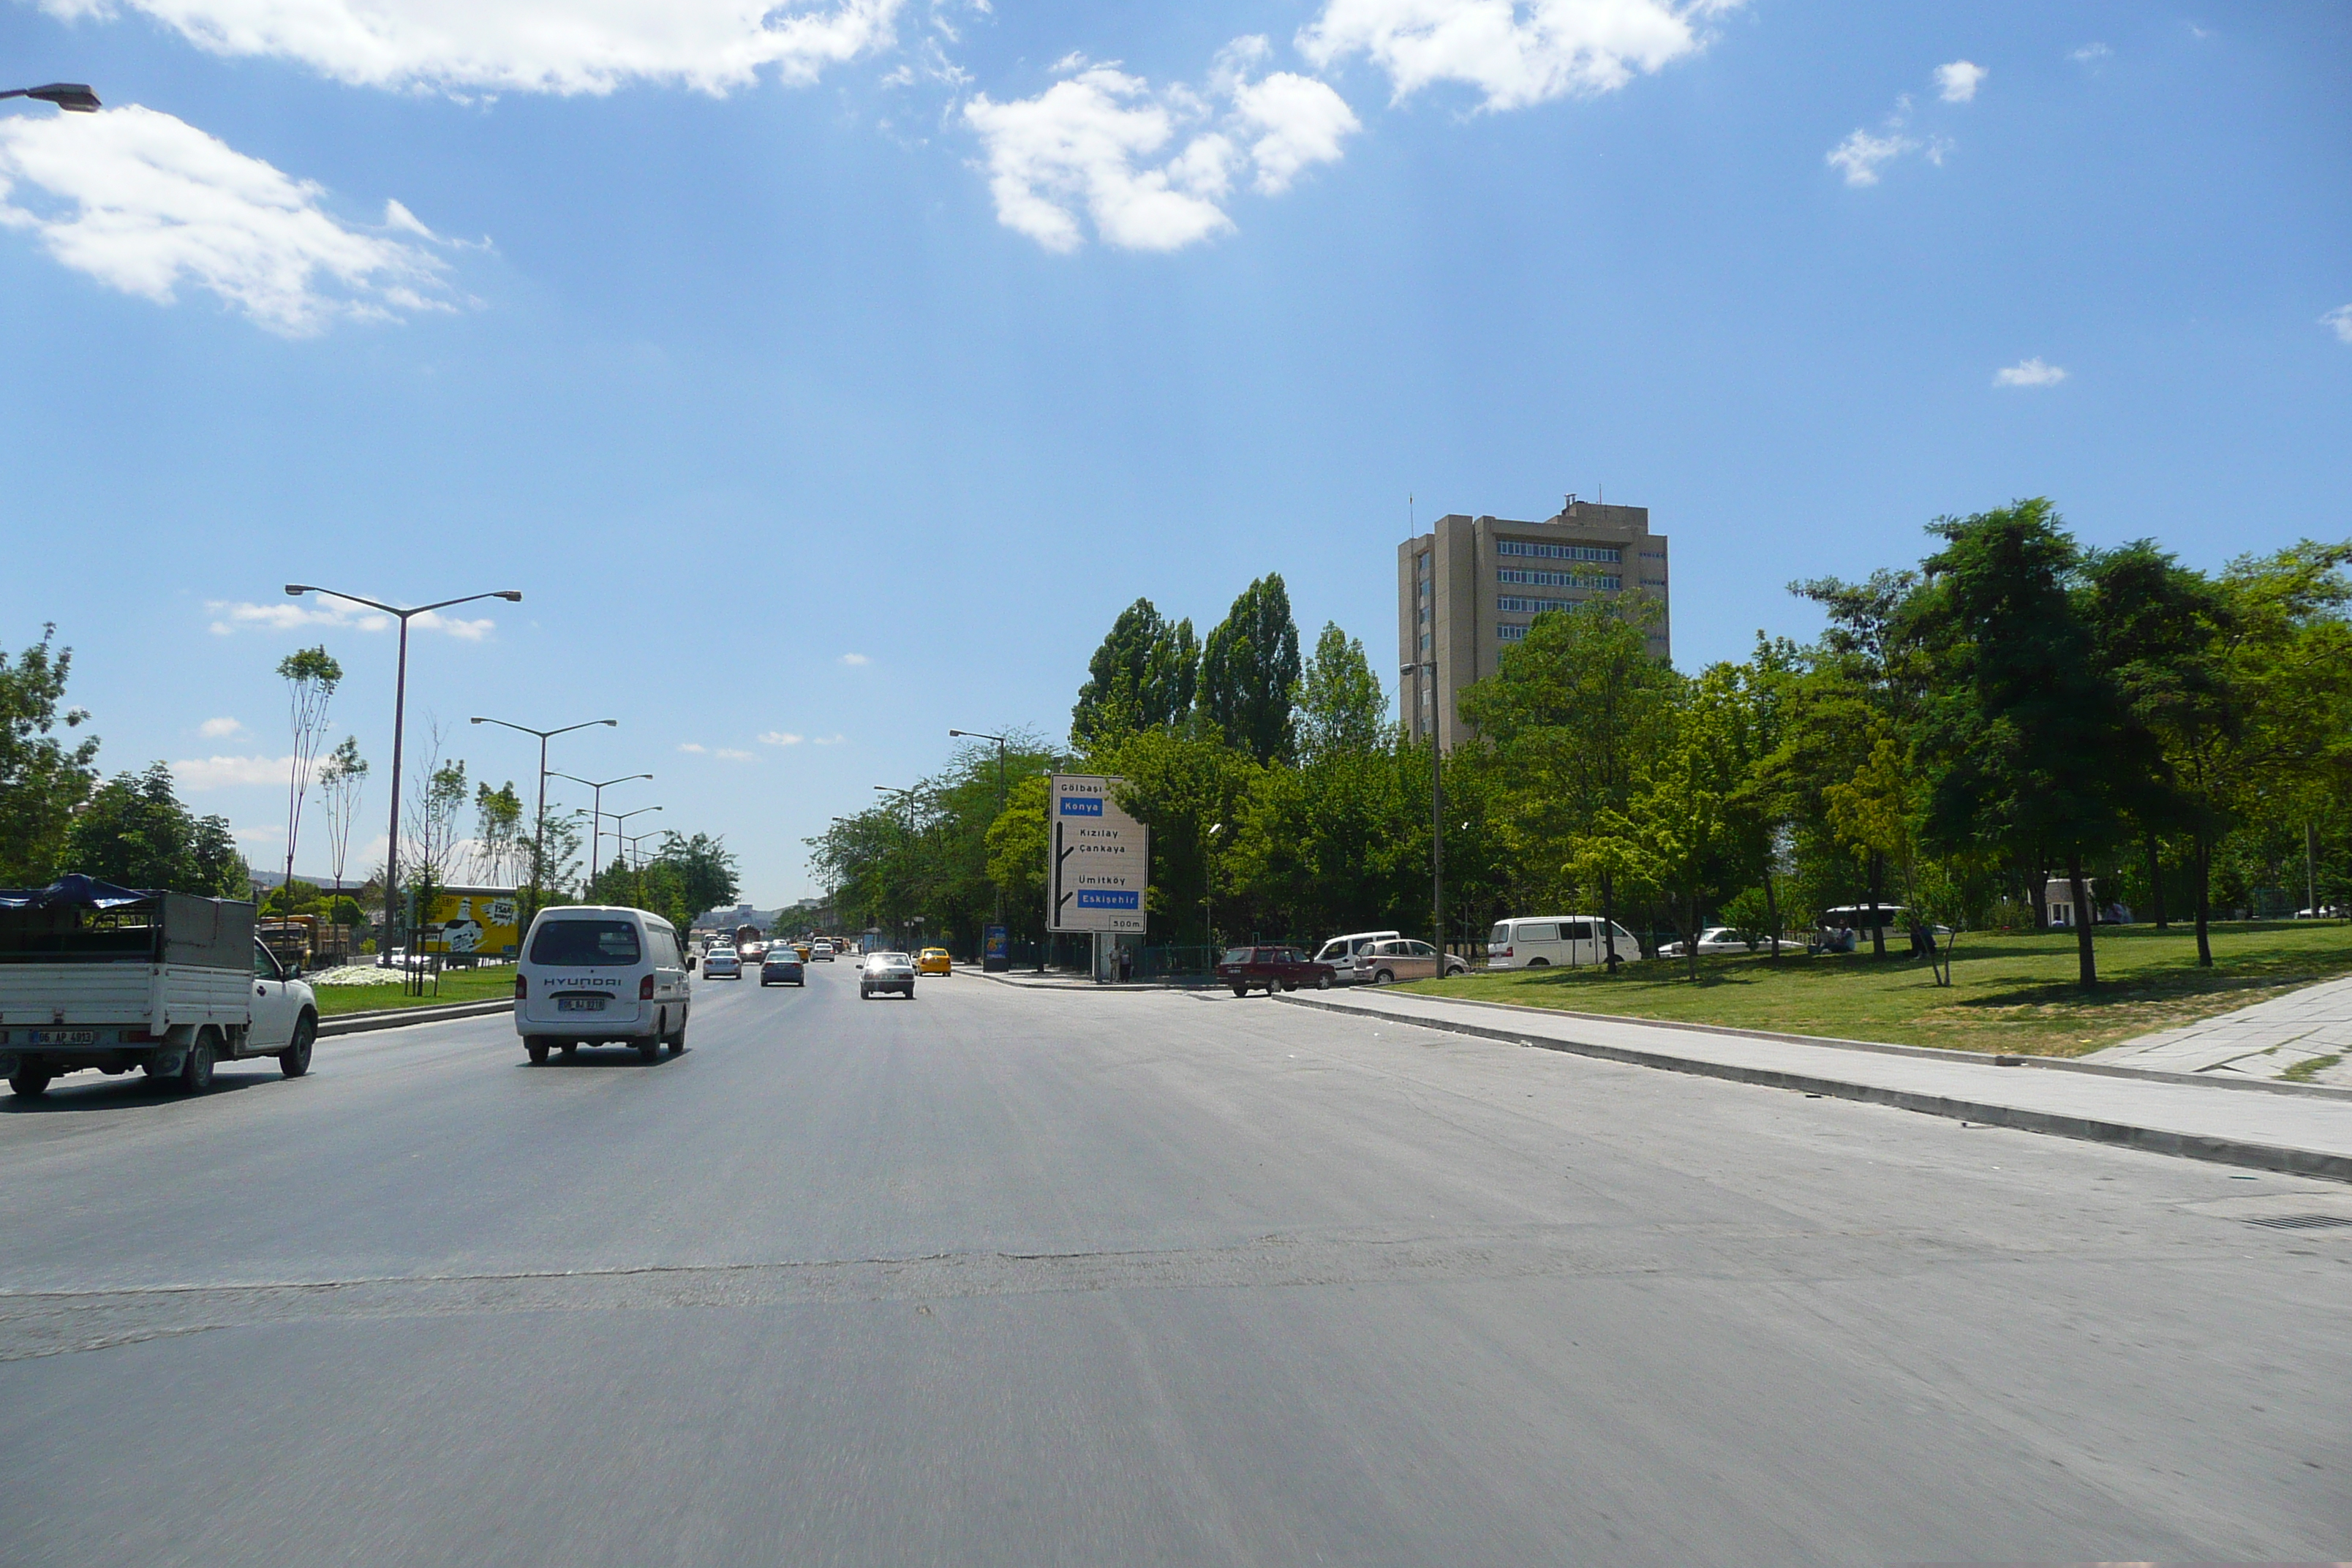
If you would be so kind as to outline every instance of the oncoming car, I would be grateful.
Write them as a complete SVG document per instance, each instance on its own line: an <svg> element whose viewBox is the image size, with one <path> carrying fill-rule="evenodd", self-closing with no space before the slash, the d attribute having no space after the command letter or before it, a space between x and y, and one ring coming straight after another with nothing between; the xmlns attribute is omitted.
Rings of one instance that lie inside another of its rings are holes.
<svg viewBox="0 0 2352 1568"><path fill-rule="evenodd" d="M916 966L918 974L950 975L952 972L952 958L947 949L937 947L926 947L919 955Z"/></svg>
<svg viewBox="0 0 2352 1568"><path fill-rule="evenodd" d="M580 1046L633 1045L647 1064L657 1060L666 1044L674 1054L684 1049L689 1001L684 957L673 928L658 917L635 909L609 906L562 906L541 910L532 921L517 965L513 1018L531 1062L543 1064L553 1047L571 1058Z"/></svg>
<svg viewBox="0 0 2352 1568"><path fill-rule="evenodd" d="M905 952L878 951L867 955L860 977L860 999L869 999L877 992L896 991L911 1000L914 994L916 973L912 961Z"/></svg>

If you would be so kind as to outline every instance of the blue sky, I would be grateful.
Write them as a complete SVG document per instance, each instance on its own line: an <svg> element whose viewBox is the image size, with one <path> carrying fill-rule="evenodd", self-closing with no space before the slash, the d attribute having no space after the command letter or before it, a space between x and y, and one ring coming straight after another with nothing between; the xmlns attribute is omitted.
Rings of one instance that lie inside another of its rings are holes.
<svg viewBox="0 0 2352 1568"><path fill-rule="evenodd" d="M734 0L0 1L0 86L89 80L107 114L0 105L1 642L20 648L55 620L110 770L171 760L197 807L229 814L257 865L283 855L284 652L322 639L349 669L336 721L381 768L388 753L392 637L358 623L284 625L288 580L410 602L515 586L526 602L415 640L411 731L436 716L478 779L530 781L529 742L463 721L622 721L557 743L556 765L589 777L655 772L613 805L663 804L656 823L725 834L761 903L812 891L800 840L941 761L950 727L1063 731L1086 657L1138 594L1206 629L1253 575L1282 572L1307 634L1335 618L1393 668L1393 546L1417 510L1546 516L1568 489L1644 506L1675 542L1676 661L1687 668L1814 625L1784 584L1916 561L1927 519L2048 493L2087 540L2154 536L2198 564L2352 529L2352 21L2340 5L1676 5L1668 0L1272 0L1169 6L849 0L759 14Z"/></svg>

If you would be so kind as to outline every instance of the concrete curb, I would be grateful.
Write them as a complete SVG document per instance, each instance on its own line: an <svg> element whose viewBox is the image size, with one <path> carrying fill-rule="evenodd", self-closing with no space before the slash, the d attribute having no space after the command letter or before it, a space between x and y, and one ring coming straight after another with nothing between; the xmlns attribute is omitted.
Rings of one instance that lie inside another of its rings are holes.
<svg viewBox="0 0 2352 1568"><path fill-rule="evenodd" d="M2065 1058L2026 1055L1987 1055L1974 1052L1628 1016L1610 1015L1405 991L1390 991L1391 995L1444 1005L1486 1008L1519 1016L1559 1018L1727 1036L1978 1066L2018 1067L2168 1084L2194 1083L2213 1089L2352 1100L2352 1088L2244 1079L2222 1079Z"/></svg>
<svg viewBox="0 0 2352 1568"><path fill-rule="evenodd" d="M324 1037L510 1013L514 1005L510 997L443 1005L379 1010L323 1017L319 1024L318 1037Z"/></svg>
<svg viewBox="0 0 2352 1568"><path fill-rule="evenodd" d="M1145 992L1172 994L1217 989L1216 983L1183 984L1161 982L1116 982L1101 984L1083 980L1046 981L1013 979L1005 975L978 971L968 971L978 978L1024 990L1060 990L1095 992Z"/></svg>
<svg viewBox="0 0 2352 1568"><path fill-rule="evenodd" d="M1675 1056L1664 1052L1542 1037L1436 1017L1419 1018L1286 993L1276 999L1296 1005L1654 1068L1888 1106L1921 1113L2251 1168L2352 1182L2352 1157L2242 1140L2200 1136L2126 1123L1841 1080L1815 1075ZM1848 1044L1754 1031L1718 1031L1811 1045ZM2133 1074L2179 1084L2204 1081L2175 1075ZM1982 1061L1959 1053L1919 1051L1923 1055ZM1651 1020L1613 1018L1607 1021L1647 1025ZM1907 1054L1917 1048L1879 1047Z"/></svg>

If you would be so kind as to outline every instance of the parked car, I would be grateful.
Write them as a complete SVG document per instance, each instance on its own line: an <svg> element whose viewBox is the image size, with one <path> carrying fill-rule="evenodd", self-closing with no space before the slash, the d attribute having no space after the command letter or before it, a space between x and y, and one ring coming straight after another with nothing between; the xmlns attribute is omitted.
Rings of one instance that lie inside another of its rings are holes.
<svg viewBox="0 0 2352 1568"><path fill-rule="evenodd" d="M690 998L683 950L670 923L644 910L616 906L560 906L538 911L523 942L515 977L514 1024L532 1064L544 1064L552 1047L571 1058L580 1046L632 1045L646 1063L656 1062L666 1045L673 1054L683 1051Z"/></svg>
<svg viewBox="0 0 2352 1568"><path fill-rule="evenodd" d="M1470 965L1457 955L1441 953L1430 943L1410 939L1394 939L1374 942L1360 961L1371 984L1380 984L1466 973Z"/></svg>
<svg viewBox="0 0 2352 1568"><path fill-rule="evenodd" d="M861 999L869 999L877 992L897 991L910 1000L915 993L916 969L908 954L898 952L878 951L867 955L861 973L860 985Z"/></svg>
<svg viewBox="0 0 2352 1568"><path fill-rule="evenodd" d="M1612 925L1595 916L1565 916L1515 918L1497 922L1489 933L1487 963L1489 969L1499 970L1600 964L1607 960L1606 931L1613 931L1616 953L1621 960L1634 961L1643 956L1637 940L1621 925Z"/></svg>
<svg viewBox="0 0 2352 1568"><path fill-rule="evenodd" d="M1717 926L1702 929L1696 948L1700 955L1746 953L1752 951L1745 936L1732 928ZM1690 949L1685 941L1677 941L1661 947L1661 957L1686 957Z"/></svg>
<svg viewBox="0 0 2352 1568"><path fill-rule="evenodd" d="M736 950L730 947L720 946L707 950L702 956L700 970L702 977L740 979L742 971L741 961Z"/></svg>
<svg viewBox="0 0 2352 1568"><path fill-rule="evenodd" d="M950 975L952 972L952 957L947 949L934 946L923 949L919 955L916 967L919 974Z"/></svg>
<svg viewBox="0 0 2352 1568"><path fill-rule="evenodd" d="M1339 972L1334 964L1307 957L1299 949L1286 946L1254 946L1228 949L1215 969L1217 978L1231 987L1235 996L1245 996L1252 988L1263 986L1269 996L1278 990L1294 991L1303 984L1324 990L1337 983Z"/></svg>
<svg viewBox="0 0 2352 1568"><path fill-rule="evenodd" d="M1333 964L1342 984L1370 981L1370 970L1360 962L1372 945L1381 941L1401 939L1402 933L1396 930L1354 933L1332 937L1315 955L1316 961Z"/></svg>
<svg viewBox="0 0 2352 1568"><path fill-rule="evenodd" d="M764 987L771 984L787 983L805 986L805 969L797 951L785 944L779 943L770 947L761 959L759 968L760 984Z"/></svg>

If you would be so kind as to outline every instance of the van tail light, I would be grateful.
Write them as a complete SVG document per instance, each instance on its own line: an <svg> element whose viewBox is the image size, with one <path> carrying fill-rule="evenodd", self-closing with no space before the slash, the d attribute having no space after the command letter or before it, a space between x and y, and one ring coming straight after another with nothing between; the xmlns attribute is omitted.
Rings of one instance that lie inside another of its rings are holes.
<svg viewBox="0 0 2352 1568"><path fill-rule="evenodd" d="M1507 945L1501 952L1500 956L1507 959L1515 957L1512 946Z"/></svg>
<svg viewBox="0 0 2352 1568"><path fill-rule="evenodd" d="M527 999L527 980L522 974L517 973L514 984L514 999L520 1002Z"/></svg>
<svg viewBox="0 0 2352 1568"><path fill-rule="evenodd" d="M656 983L654 974L647 973L641 979L638 994L639 1000L650 1000L654 998Z"/></svg>

